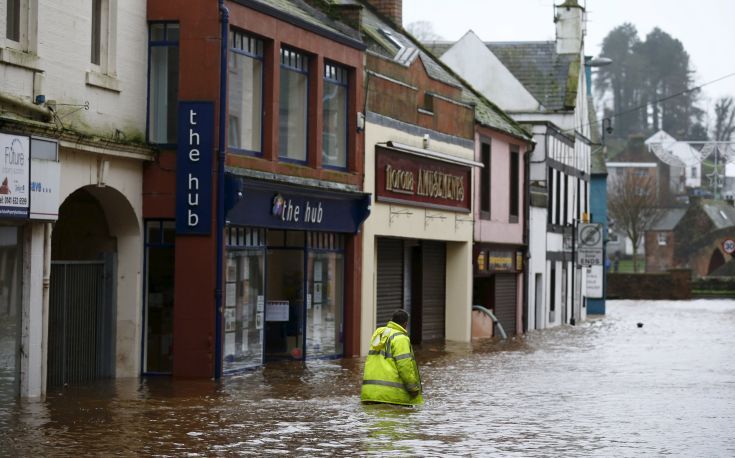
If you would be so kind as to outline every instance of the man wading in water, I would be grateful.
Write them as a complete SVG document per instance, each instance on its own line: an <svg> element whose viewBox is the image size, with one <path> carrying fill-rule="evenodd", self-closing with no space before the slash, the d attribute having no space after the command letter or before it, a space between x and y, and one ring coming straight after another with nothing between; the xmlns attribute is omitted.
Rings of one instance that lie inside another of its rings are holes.
<svg viewBox="0 0 735 458"><path fill-rule="evenodd" d="M406 329L410 317L406 311L399 309L393 313L392 319L386 326L377 328L372 336L370 350L366 360L361 393L361 400L366 403L386 403L404 405L417 405L423 403L421 382L418 368Z"/></svg>

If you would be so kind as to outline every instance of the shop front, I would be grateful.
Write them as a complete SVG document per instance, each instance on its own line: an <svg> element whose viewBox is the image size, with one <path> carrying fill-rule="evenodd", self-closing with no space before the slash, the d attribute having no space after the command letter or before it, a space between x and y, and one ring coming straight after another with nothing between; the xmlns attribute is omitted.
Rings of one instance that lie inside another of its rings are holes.
<svg viewBox="0 0 735 458"><path fill-rule="evenodd" d="M226 179L227 194L234 197L226 203L226 252L224 318L222 341L223 369L225 374L257 366L269 361L285 359L305 359L339 357L345 353L345 334L350 327L345 318L357 313L349 298L354 296L354 270L350 264L355 257L355 235L369 213L370 196L362 193L327 190L228 175Z"/></svg>
<svg viewBox="0 0 735 458"><path fill-rule="evenodd" d="M471 204L472 168L477 163L459 156L389 142L375 145L374 156L375 169L369 188L374 191L376 203L364 230L365 262L363 269L363 335L373 328L385 324L396 309L404 309L410 313L409 333L414 343L448 340L464 341L469 340L471 275L470 264L472 232Z"/></svg>
<svg viewBox="0 0 735 458"><path fill-rule="evenodd" d="M474 267L473 304L492 310L508 336L515 335L521 322L521 291L524 254L522 247L514 246L477 243L474 248Z"/></svg>

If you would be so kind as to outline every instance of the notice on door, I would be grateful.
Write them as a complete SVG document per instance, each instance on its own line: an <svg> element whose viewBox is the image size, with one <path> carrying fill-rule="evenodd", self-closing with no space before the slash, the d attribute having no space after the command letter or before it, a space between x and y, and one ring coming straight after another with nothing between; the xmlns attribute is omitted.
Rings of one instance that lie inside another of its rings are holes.
<svg viewBox="0 0 735 458"><path fill-rule="evenodd" d="M266 321L271 322L285 322L289 321L289 301L267 301L266 306Z"/></svg>

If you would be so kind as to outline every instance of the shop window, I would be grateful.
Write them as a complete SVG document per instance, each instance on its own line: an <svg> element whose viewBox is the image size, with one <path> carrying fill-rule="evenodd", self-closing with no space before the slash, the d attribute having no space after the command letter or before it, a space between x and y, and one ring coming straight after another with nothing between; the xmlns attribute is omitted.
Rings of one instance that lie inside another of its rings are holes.
<svg viewBox="0 0 735 458"><path fill-rule="evenodd" d="M223 346L223 368L226 373L258 366L262 364L263 356L263 335L265 319L265 229L229 227L227 231L227 261L224 311Z"/></svg>
<svg viewBox="0 0 735 458"><path fill-rule="evenodd" d="M519 199L520 195L519 191L520 181L520 170L519 161L520 155L516 148L518 147L511 146L510 159L510 183L509 198L510 202L509 213L511 223L517 223L519 214Z"/></svg>
<svg viewBox="0 0 735 458"><path fill-rule="evenodd" d="M175 23L151 23L149 31L149 70L148 93L148 138L151 143L172 145L176 143L177 125L177 111L179 68L179 25Z"/></svg>
<svg viewBox="0 0 735 458"><path fill-rule="evenodd" d="M173 322L174 300L174 257L175 221L152 220L146 222L145 247L145 327L146 331L144 345L144 373L171 373L173 365Z"/></svg>
<svg viewBox="0 0 735 458"><path fill-rule="evenodd" d="M263 40L235 31L230 31L230 49L228 91L228 148L240 152L258 155L262 155L263 77Z"/></svg>
<svg viewBox="0 0 735 458"><path fill-rule="evenodd" d="M309 358L339 355L343 354L343 312L344 258L342 253L332 252L310 251L308 257L308 286L306 306L306 321L307 325L306 340L306 356Z"/></svg>
<svg viewBox="0 0 735 458"><path fill-rule="evenodd" d="M9 392L17 395L19 391L20 356L21 314L22 242L22 229L14 226L0 226L0 333L0 389L5 393Z"/></svg>
<svg viewBox="0 0 735 458"><path fill-rule="evenodd" d="M280 80L279 113L279 157L284 160L303 163L307 162L307 124L308 102L308 83L309 57L302 53L288 48L282 48L280 52L281 65Z"/></svg>
<svg viewBox="0 0 735 458"><path fill-rule="evenodd" d="M347 168L348 137L347 132L348 114L348 72L345 68L329 63L325 63L324 68L323 122L323 130L322 137L323 141L322 162L325 167Z"/></svg>
<svg viewBox="0 0 735 458"><path fill-rule="evenodd" d="M491 203L491 144L483 142L481 145L481 159L483 166L480 172L481 174L480 203L481 217L485 219L490 219Z"/></svg>

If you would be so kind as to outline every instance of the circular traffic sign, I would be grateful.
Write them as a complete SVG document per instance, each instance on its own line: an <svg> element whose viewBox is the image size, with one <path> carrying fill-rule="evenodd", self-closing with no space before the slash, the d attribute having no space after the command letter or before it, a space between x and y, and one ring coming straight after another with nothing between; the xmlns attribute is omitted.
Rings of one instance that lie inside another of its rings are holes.
<svg viewBox="0 0 735 458"><path fill-rule="evenodd" d="M725 239L722 243L722 247L724 251L728 254L733 254L735 251L735 240L731 239Z"/></svg>
<svg viewBox="0 0 735 458"><path fill-rule="evenodd" d="M597 246L600 241L602 236L601 231L599 225L588 225L583 227L580 231L580 244L587 246Z"/></svg>

